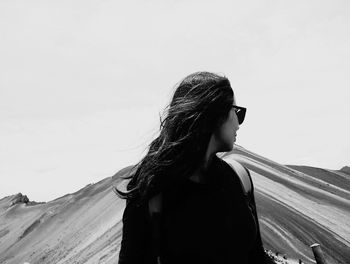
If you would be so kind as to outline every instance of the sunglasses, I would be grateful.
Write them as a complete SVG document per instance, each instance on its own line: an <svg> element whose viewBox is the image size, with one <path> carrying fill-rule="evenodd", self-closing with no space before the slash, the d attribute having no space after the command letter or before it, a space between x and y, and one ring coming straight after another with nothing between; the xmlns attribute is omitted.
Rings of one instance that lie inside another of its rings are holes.
<svg viewBox="0 0 350 264"><path fill-rule="evenodd" d="M238 118L239 125L240 124L242 124L245 118L246 110L246 108L245 107L241 107L236 105L232 105L232 108L234 108L234 110Z"/></svg>

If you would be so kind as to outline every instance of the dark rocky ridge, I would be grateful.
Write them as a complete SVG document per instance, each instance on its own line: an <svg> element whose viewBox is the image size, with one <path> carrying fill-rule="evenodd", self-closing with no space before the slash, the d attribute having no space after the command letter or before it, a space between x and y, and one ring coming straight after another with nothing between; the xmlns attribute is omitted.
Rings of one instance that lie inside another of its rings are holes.
<svg viewBox="0 0 350 264"><path fill-rule="evenodd" d="M340 171L345 173L349 175L350 175L350 167L346 166L343 167L343 169L342 167Z"/></svg>
<svg viewBox="0 0 350 264"><path fill-rule="evenodd" d="M12 199L10 201L10 207L17 204L21 204L23 203L27 205L27 206L31 206L33 205L45 203L46 202L40 202L30 201L27 195L23 195L22 193L17 193L19 194L14 195Z"/></svg>

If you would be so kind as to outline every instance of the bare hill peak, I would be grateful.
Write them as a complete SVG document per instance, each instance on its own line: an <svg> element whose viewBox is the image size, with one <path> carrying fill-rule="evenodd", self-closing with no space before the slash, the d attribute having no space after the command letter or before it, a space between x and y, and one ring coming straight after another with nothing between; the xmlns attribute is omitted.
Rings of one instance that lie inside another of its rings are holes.
<svg viewBox="0 0 350 264"><path fill-rule="evenodd" d="M26 195L22 195L22 193L17 193L19 194L14 195L12 199L11 200L11 204L10 206L21 203L26 203L26 205L29 201L29 199Z"/></svg>
<svg viewBox="0 0 350 264"><path fill-rule="evenodd" d="M22 193L14 194L10 201L10 207L16 204L19 204L23 203L27 205L30 205L41 204L45 202L40 202L30 201L27 195L23 195Z"/></svg>
<svg viewBox="0 0 350 264"><path fill-rule="evenodd" d="M350 167L346 166L342 167L344 168L341 168L340 172L341 171L345 173L350 175Z"/></svg>

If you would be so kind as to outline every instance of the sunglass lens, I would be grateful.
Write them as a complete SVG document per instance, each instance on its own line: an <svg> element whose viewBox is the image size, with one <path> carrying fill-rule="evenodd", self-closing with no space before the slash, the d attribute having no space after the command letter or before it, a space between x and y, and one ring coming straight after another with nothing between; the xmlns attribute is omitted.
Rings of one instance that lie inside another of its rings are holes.
<svg viewBox="0 0 350 264"><path fill-rule="evenodd" d="M246 110L244 109L236 109L236 112L238 119L239 124L242 124L244 120L246 112Z"/></svg>

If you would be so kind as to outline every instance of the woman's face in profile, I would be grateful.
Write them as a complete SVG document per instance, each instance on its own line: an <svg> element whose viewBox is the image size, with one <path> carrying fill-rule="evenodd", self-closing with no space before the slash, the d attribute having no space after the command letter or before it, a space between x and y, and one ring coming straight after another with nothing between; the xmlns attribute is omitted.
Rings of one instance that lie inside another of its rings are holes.
<svg viewBox="0 0 350 264"><path fill-rule="evenodd" d="M216 141L216 150L219 152L224 152L231 151L236 140L237 132L238 128L239 130L239 125L238 118L233 108L232 107L227 118L221 125L213 134L214 140L215 143ZM235 105L235 100L233 104Z"/></svg>

